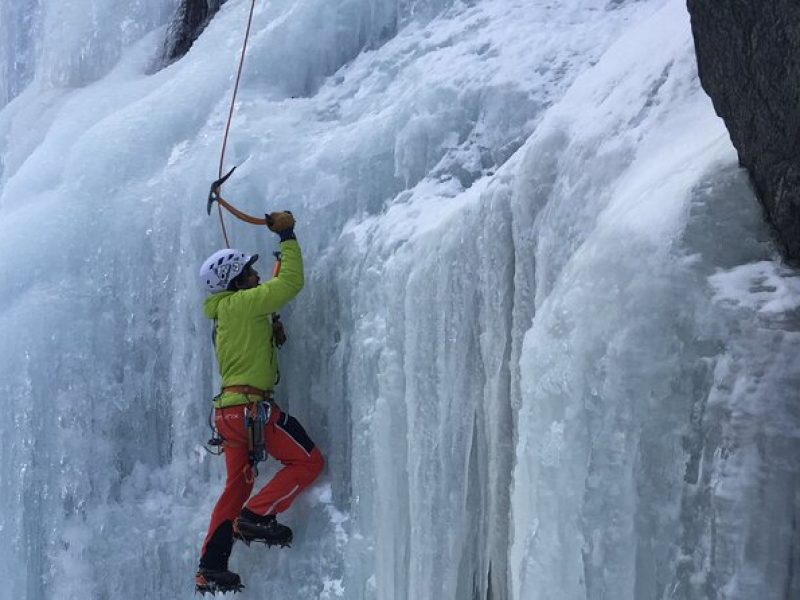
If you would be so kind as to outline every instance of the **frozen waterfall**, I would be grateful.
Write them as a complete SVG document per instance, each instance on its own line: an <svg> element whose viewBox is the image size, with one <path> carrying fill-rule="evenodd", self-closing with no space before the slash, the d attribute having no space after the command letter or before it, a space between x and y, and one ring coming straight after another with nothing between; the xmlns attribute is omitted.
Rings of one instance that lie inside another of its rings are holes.
<svg viewBox="0 0 800 600"><path fill-rule="evenodd" d="M800 595L800 275L780 261L725 129L699 85L688 15L683 0L258 0L227 158L239 167L225 194L250 213L292 209L308 270L306 289L283 315L288 330L278 400L300 419L328 459L324 476L285 514L296 541L286 550L235 547L231 564L248 586L244 598L419 600L789 600ZM0 600L191 599L199 549L225 468L203 450L210 399L219 385L196 270L221 243L218 222L204 213L250 2L227 0L185 57L161 70L157 63L177 0L0 0L0 287L8 300L0 310L0 390L6 415L0 422ZM227 219L233 246L267 255L276 244L271 233Z"/></svg>

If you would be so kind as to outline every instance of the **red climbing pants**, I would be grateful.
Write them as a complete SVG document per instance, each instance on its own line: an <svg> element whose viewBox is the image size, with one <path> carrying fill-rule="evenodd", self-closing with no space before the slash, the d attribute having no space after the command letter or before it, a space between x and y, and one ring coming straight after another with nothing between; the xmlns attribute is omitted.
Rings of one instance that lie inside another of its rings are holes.
<svg viewBox="0 0 800 600"><path fill-rule="evenodd" d="M226 569L233 542L233 522L244 507L259 515L276 514L286 510L301 491L314 481L324 466L323 457L298 421L274 405L269 419L264 428L265 445L269 455L284 465L268 483L251 498L254 480L249 463L248 435L244 420L245 405L239 405L215 410L215 424L224 442L224 453L227 475L224 489L212 513L210 526L201 553L200 567L211 569Z"/></svg>

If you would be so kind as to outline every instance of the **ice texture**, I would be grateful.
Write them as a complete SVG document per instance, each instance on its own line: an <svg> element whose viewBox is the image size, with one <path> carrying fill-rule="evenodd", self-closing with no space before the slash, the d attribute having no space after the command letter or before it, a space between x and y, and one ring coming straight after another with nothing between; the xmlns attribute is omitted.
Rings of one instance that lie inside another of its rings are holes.
<svg viewBox="0 0 800 600"><path fill-rule="evenodd" d="M227 157L239 167L224 194L248 213L292 209L306 258L307 288L282 314L291 340L283 349L278 402L298 417L327 458L326 472L282 517L296 532L291 550L235 547L231 566L244 577L247 597L392 600L775 599L800 598L800 275L779 260L725 130L698 82L688 15L682 0L258 0ZM199 548L224 477L223 463L203 451L210 400L219 385L196 272L201 261L223 243L216 216L204 213L208 184L214 177L249 1L228 0L184 58L162 69L158 60L175 6L172 0L0 0L0 286L7 301L0 310L0 390L6 417L0 421L0 599L191 598ZM276 241L270 232L226 219L233 246L261 254L264 273ZM276 465L263 467L262 484Z"/></svg>

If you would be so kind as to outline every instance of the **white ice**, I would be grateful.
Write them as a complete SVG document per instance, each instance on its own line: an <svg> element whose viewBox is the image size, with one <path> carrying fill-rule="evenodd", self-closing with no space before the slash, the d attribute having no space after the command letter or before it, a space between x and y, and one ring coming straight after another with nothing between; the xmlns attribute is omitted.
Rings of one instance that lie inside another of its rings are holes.
<svg viewBox="0 0 800 600"><path fill-rule="evenodd" d="M289 551L236 548L231 563L247 584L247 596L307 599L782 599L800 597L800 396L800 277L780 261L723 125L698 83L688 15L683 0L258 0L227 161L240 166L224 192L251 213L287 208L295 213L308 271L306 290L283 314L289 331L278 398L305 426L327 457L326 473L284 516L297 540ZM223 464L203 451L209 400L218 386L196 269L222 243L216 218L204 214L208 183L215 178L223 128L249 1L228 0L186 57L160 71L157 63L175 0L0 0L0 286L7 300L0 310L0 388L6 413L0 424L0 599L191 598L199 547L224 476ZM233 245L267 256L276 243L270 233L227 219Z"/></svg>

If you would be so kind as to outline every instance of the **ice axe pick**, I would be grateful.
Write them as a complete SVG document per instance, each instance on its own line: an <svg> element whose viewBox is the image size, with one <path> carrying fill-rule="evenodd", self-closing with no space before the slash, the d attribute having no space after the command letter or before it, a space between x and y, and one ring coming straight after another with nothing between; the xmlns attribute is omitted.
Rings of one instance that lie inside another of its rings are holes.
<svg viewBox="0 0 800 600"><path fill-rule="evenodd" d="M228 173L213 182L211 185L208 197L207 206L207 213L210 214L213 203L221 199L220 190L223 183L232 175L236 168L235 165Z"/></svg>

